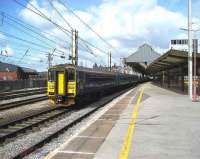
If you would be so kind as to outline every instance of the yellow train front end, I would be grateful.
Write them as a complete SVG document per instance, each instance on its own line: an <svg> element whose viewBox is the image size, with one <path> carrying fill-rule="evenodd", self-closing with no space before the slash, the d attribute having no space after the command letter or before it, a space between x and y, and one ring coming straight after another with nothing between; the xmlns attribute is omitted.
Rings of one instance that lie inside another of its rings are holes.
<svg viewBox="0 0 200 159"><path fill-rule="evenodd" d="M74 104L75 104L76 92L76 71L74 66L72 65L58 65L50 68L49 67L48 74L48 94L49 102L54 105L70 106Z"/></svg>

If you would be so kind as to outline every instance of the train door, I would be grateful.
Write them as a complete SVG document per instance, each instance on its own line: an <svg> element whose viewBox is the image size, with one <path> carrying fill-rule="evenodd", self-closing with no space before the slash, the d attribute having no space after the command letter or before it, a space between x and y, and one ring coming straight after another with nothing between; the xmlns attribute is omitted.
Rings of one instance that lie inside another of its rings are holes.
<svg viewBox="0 0 200 159"><path fill-rule="evenodd" d="M58 78L57 83L57 87L58 95L64 95L65 93L65 84L64 80L65 82L65 77L64 72L58 72L57 77Z"/></svg>
<svg viewBox="0 0 200 159"><path fill-rule="evenodd" d="M65 102L66 98L67 90L66 92L67 84L67 75L65 71L57 71L56 74L56 92L57 96L56 94L57 103L61 103Z"/></svg>

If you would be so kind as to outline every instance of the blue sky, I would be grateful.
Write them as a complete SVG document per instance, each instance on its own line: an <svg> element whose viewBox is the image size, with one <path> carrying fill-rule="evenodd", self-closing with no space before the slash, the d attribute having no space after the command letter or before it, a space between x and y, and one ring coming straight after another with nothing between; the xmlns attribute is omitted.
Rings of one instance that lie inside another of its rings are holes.
<svg viewBox="0 0 200 159"><path fill-rule="evenodd" d="M142 1L138 0L128 0L124 1L118 0L67 0L60 0L66 2L75 12L79 16L116 48L115 50L109 47L96 36L65 8L55 0L53 0L53 3L59 11L66 19L70 23L72 27L77 29L81 37L100 48L106 52L111 51L113 52L113 58L115 63L119 63L121 57L126 57L136 50L138 46L139 46L146 42L152 45L157 52L164 53L169 47L169 39L186 37L186 33L178 29L181 27L187 27L187 0L172 0L168 1L164 0L146 0ZM9 20L7 16L0 16L1 21L0 30L0 48L3 52L7 51L10 57L6 57L0 56L0 61L10 62L27 67L32 67L38 70L45 70L47 67L47 61L46 52L52 52L55 47L56 49L56 54L60 56L62 54L67 57L69 56L70 37L62 32L54 26L26 9L20 6L11 0L0 0L0 10L12 16L21 20L26 23L40 28L39 32L37 29L35 31L39 33L47 32L56 36L57 38L44 34L51 40L56 41L56 44L30 31L24 30L24 28ZM62 19L49 4L47 0L32 0L27 2L26 0L17 0L27 6L34 5L57 23L68 30L70 30L66 23ZM89 53L87 48L82 44L80 44L79 49L80 64L86 66L91 66L94 62L105 65L107 62L107 55L91 47L90 48L97 56L95 57ZM200 27L199 20L200 14L198 11L200 4L199 0L193 0L193 13L195 22ZM46 47L40 47L5 36L2 32L8 33L20 38L21 38ZM53 63L54 64L69 62L66 57L65 61L59 57L55 56ZM24 53L29 50L26 57L22 58ZM2 17L3 17L3 26L2 23Z"/></svg>
<svg viewBox="0 0 200 159"><path fill-rule="evenodd" d="M68 0L67 2L74 8L84 10L93 5L99 5L101 2L101 0L75 0L76 1L72 0ZM11 0L1 0L0 2L1 10L5 11L12 14L17 13L19 13L19 10L21 10L21 7L15 3ZM27 2L22 0L24 4L27 4Z"/></svg>
<svg viewBox="0 0 200 159"><path fill-rule="evenodd" d="M169 1L163 0L159 0L158 3L159 4L169 9L170 10L174 11L178 12L177 11L182 13L186 15L187 13L187 0L167 0Z"/></svg>

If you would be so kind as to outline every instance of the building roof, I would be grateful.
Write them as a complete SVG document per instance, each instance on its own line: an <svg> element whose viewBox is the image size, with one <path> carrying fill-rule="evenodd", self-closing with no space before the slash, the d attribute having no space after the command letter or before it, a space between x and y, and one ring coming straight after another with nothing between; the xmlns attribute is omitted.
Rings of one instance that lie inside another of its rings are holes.
<svg viewBox="0 0 200 159"><path fill-rule="evenodd" d="M0 72L14 72L20 70L21 70L25 73L33 74L37 74L37 71L29 68L22 67L17 65L6 63L4 63L0 61Z"/></svg>
<svg viewBox="0 0 200 159"><path fill-rule="evenodd" d="M4 63L0 61L0 72L6 72L4 71L9 72L13 72L18 70L19 68L19 66L7 63Z"/></svg>
<svg viewBox="0 0 200 159"><path fill-rule="evenodd" d="M181 64L186 64L188 60L188 52L179 50L170 49L169 51L168 51L164 54L155 60L149 65L148 66L146 70L148 74L149 73L150 74L165 70L175 67ZM198 61L200 61L200 55L198 52L197 56L196 56Z"/></svg>
<svg viewBox="0 0 200 159"><path fill-rule="evenodd" d="M138 48L138 50L134 53L126 58L125 59L125 64L133 68L133 70L137 71L138 72L145 73L146 71L146 67L156 59L161 56L160 54L153 50L153 48L149 45L145 43L146 44L144 44Z"/></svg>
<svg viewBox="0 0 200 159"><path fill-rule="evenodd" d="M134 53L126 58L125 57L125 62L128 63L146 63L147 65L149 64L156 59L161 56L160 54L153 50L153 48L149 45L145 43L146 44L144 44L138 48L138 50Z"/></svg>
<svg viewBox="0 0 200 159"><path fill-rule="evenodd" d="M29 68L21 67L22 71L26 73L37 73L37 71Z"/></svg>

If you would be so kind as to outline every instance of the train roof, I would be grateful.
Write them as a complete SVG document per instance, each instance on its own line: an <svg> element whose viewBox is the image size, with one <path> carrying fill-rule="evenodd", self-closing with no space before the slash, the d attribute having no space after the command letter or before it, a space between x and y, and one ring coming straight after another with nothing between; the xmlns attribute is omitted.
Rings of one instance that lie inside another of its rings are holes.
<svg viewBox="0 0 200 159"><path fill-rule="evenodd" d="M100 73L113 75L118 74L122 74L124 73L115 72L111 72L100 70L96 70L92 68L88 68L80 66L78 66L77 69L79 71L87 72L96 73ZM56 65L49 68L51 69L55 69L58 68L56 69L67 68L65 69L70 68L75 68L75 66L71 64L58 64L60 65Z"/></svg>

